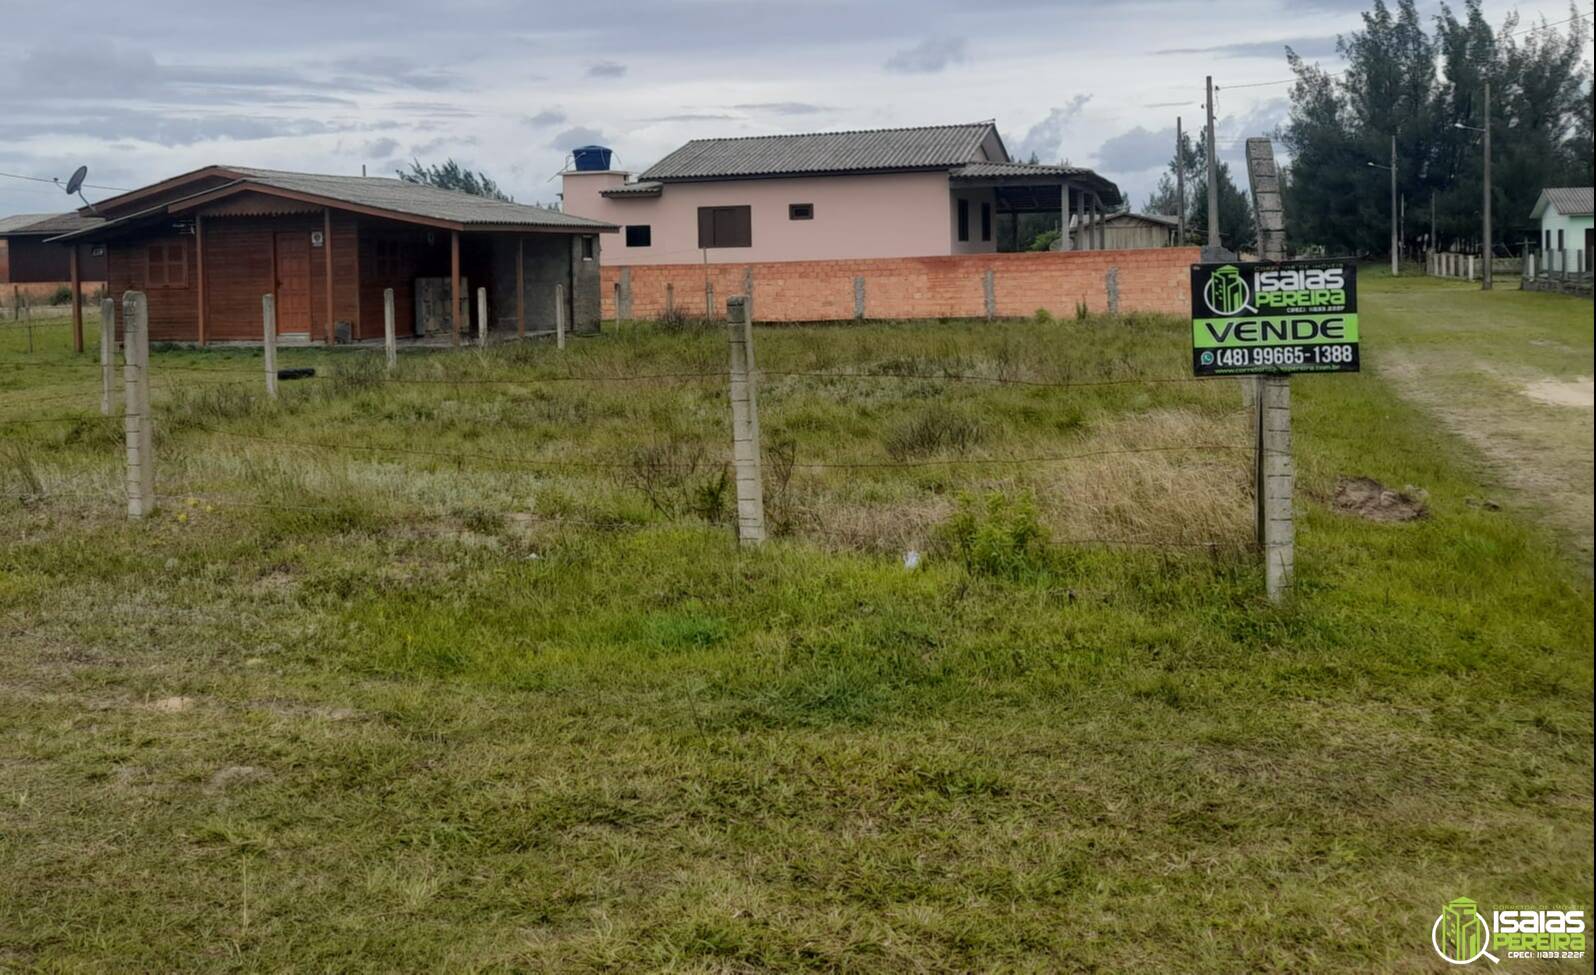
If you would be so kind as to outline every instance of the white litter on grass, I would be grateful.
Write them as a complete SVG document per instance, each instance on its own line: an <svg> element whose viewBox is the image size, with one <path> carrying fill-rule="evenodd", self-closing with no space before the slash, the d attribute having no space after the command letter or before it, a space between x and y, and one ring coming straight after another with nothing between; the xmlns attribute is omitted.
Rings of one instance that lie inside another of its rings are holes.
<svg viewBox="0 0 1596 975"><path fill-rule="evenodd" d="M903 561L904 566L906 570L913 571L919 567L921 559L920 553L915 550L910 550L905 553Z"/></svg>

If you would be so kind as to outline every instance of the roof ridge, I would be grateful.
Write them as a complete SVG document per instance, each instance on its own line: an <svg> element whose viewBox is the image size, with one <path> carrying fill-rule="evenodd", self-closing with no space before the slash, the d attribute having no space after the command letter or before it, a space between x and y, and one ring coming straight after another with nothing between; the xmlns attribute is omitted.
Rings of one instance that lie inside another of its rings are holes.
<svg viewBox="0 0 1596 975"><path fill-rule="evenodd" d="M946 129L971 128L982 126L995 126L995 120L990 119L975 122L938 124L930 125L834 130L827 131L772 133L757 135L713 137L690 139L683 146L707 142L725 142L785 138L801 138L834 135L851 135Z"/></svg>

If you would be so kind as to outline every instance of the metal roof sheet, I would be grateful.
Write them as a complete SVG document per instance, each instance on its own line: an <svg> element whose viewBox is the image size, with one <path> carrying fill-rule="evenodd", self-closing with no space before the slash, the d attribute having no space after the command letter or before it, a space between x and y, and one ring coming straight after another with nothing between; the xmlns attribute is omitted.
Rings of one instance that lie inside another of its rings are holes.
<svg viewBox="0 0 1596 975"><path fill-rule="evenodd" d="M1117 205L1124 201L1117 185L1089 168L1071 166L1006 162L989 162L982 161L967 164L950 171L950 179L958 181L989 181L995 184L1011 181L1049 182L1071 180L1095 192L1109 205Z"/></svg>
<svg viewBox="0 0 1596 975"><path fill-rule="evenodd" d="M638 177L641 181L699 179L896 170L951 168L980 159L980 145L994 128L992 121L957 125L692 140L668 155Z"/></svg>
<svg viewBox="0 0 1596 975"><path fill-rule="evenodd" d="M1560 214L1566 216L1589 216L1596 212L1596 189L1588 187L1551 187L1543 189L1532 216L1539 217L1548 204Z"/></svg>
<svg viewBox="0 0 1596 975"><path fill-rule="evenodd" d="M663 185L660 181L639 181L600 191L600 195L608 198L638 196L653 196L662 193Z"/></svg>

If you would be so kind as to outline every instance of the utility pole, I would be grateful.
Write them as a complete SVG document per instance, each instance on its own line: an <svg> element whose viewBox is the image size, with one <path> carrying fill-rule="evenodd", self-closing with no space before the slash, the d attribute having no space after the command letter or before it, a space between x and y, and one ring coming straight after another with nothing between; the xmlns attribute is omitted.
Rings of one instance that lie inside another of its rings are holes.
<svg viewBox="0 0 1596 975"><path fill-rule="evenodd" d="M1206 76L1207 201L1207 244L1213 248L1221 245L1218 214L1218 188L1215 152L1213 82L1211 76Z"/></svg>
<svg viewBox="0 0 1596 975"><path fill-rule="evenodd" d="M1386 166L1372 161L1365 163L1369 168L1386 169L1390 172L1390 219L1391 273L1394 277L1399 275L1399 203L1397 185L1397 170L1396 137L1392 135L1390 145L1390 165Z"/></svg>
<svg viewBox="0 0 1596 975"><path fill-rule="evenodd" d="M1186 246L1186 223L1184 185L1184 169L1182 123L1181 117L1177 116L1176 135L1176 176L1178 207L1177 213L1178 221L1178 233L1177 240L1178 246Z"/></svg>
<svg viewBox="0 0 1596 975"><path fill-rule="evenodd" d="M1492 213L1491 138L1490 107L1490 83L1486 80L1484 88L1483 129L1483 150L1484 154L1483 175L1483 267L1482 290L1492 290L1493 284L1492 268L1493 248Z"/></svg>
<svg viewBox="0 0 1596 975"><path fill-rule="evenodd" d="M1393 133L1391 137L1390 168L1391 213L1391 271L1393 278L1400 275L1399 259L1398 212L1397 185L1397 160L1396 137Z"/></svg>

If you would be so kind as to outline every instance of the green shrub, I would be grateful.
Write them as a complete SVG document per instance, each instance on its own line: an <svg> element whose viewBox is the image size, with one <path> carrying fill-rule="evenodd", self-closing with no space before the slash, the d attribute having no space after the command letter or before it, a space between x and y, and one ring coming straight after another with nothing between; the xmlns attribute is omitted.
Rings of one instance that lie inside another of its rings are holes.
<svg viewBox="0 0 1596 975"><path fill-rule="evenodd" d="M691 314L679 306L674 306L660 313L655 322L656 327L664 333L673 334L707 330L719 324L704 317Z"/></svg>
<svg viewBox="0 0 1596 975"><path fill-rule="evenodd" d="M1038 307L1034 314L1034 319L1037 325L1048 325L1053 324L1055 320L1052 314L1045 308Z"/></svg>
<svg viewBox="0 0 1596 975"><path fill-rule="evenodd" d="M1028 494L1013 499L1000 491L994 491L981 498L964 492L959 498L957 511L942 528L941 539L958 557L971 574L1011 579L1017 579L1034 575L1045 568L1047 559L1047 534L1040 521L1033 497Z"/></svg>
<svg viewBox="0 0 1596 975"><path fill-rule="evenodd" d="M897 460L931 455L949 450L961 453L981 440L986 432L978 420L939 403L927 407L906 421L893 426L884 437L884 445L888 455Z"/></svg>

